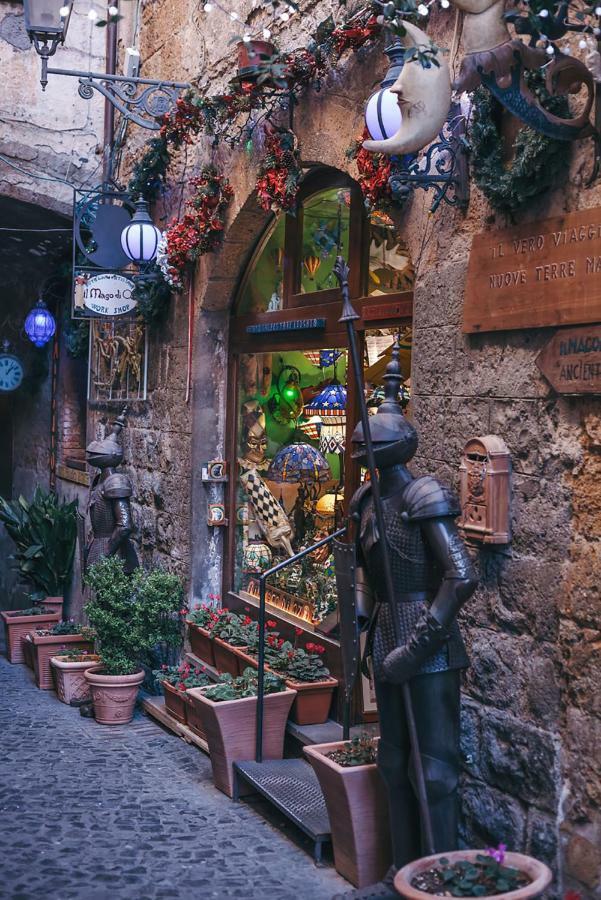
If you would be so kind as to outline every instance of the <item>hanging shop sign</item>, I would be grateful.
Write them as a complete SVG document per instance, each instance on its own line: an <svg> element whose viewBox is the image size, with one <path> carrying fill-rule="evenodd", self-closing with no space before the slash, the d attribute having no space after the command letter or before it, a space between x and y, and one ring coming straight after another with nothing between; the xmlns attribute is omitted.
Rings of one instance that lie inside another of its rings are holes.
<svg viewBox="0 0 601 900"><path fill-rule="evenodd" d="M592 208L539 222L529 223L506 230L482 233L474 237L470 256L465 294L463 329L466 333L587 323L601 321L601 208Z"/></svg>
<svg viewBox="0 0 601 900"><path fill-rule="evenodd" d="M562 394L601 394L601 324L579 328L558 330L536 359L537 366L556 392Z"/></svg>
<svg viewBox="0 0 601 900"><path fill-rule="evenodd" d="M135 285L132 280L120 274L104 273L93 275L86 272L76 271L74 278L74 290L73 305L75 311L83 311L83 314L114 317L130 313L138 306L134 296Z"/></svg>

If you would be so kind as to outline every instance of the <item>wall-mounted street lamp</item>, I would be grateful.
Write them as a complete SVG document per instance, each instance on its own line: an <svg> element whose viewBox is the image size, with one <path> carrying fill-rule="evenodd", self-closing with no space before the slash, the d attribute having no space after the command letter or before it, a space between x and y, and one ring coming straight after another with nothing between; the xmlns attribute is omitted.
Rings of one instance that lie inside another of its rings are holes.
<svg viewBox="0 0 601 900"><path fill-rule="evenodd" d="M126 256L140 267L144 267L155 259L161 234L160 230L154 225L149 214L147 201L140 199L135 202L135 211L130 223L125 226L121 234L121 246Z"/></svg>
<svg viewBox="0 0 601 900"><path fill-rule="evenodd" d="M42 61L41 80L42 90L46 88L49 73L79 78L79 95L85 99L91 99L96 91L103 95L125 118L148 130L159 130L161 126L158 119L167 114L177 99L180 90L189 88L190 84L103 73L98 73L52 68L48 66L49 57L55 55L59 43L64 45L74 0L23 0L25 25L29 37ZM138 93L140 85L143 89Z"/></svg>

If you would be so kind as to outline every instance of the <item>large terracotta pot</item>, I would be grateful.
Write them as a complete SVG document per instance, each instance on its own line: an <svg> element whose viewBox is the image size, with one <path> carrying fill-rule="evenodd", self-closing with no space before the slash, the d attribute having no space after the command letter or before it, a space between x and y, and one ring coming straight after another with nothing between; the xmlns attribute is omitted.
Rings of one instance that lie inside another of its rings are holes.
<svg viewBox="0 0 601 900"><path fill-rule="evenodd" d="M304 751L315 771L325 798L331 829L336 871L358 888L381 880L393 862L390 840L387 796L383 782L375 764L344 768L326 755L330 752L344 747L343 741L305 747Z"/></svg>
<svg viewBox="0 0 601 900"><path fill-rule="evenodd" d="M165 701L165 706L168 713L175 719L182 724L186 724L187 720L187 706L185 698L185 693L179 690L168 682L163 681L162 685Z"/></svg>
<svg viewBox="0 0 601 900"><path fill-rule="evenodd" d="M210 636L210 632L191 622L188 622L188 632L192 653L201 660L211 666L215 666L215 662L213 642Z"/></svg>
<svg viewBox="0 0 601 900"><path fill-rule="evenodd" d="M31 633L31 640L33 647L33 653L34 669L36 685L43 690L51 690L54 686L50 661L52 657L60 655L60 650L66 647L90 651L94 651L94 641L86 640L81 634L69 635L52 635L44 636Z"/></svg>
<svg viewBox="0 0 601 900"><path fill-rule="evenodd" d="M202 709L200 704L195 704L193 703L188 691L187 690L185 695L186 709L186 723L188 728L205 741L207 739L202 716Z"/></svg>
<svg viewBox="0 0 601 900"><path fill-rule="evenodd" d="M30 632L22 637L21 642L21 647L24 664L33 670L34 668L34 656L33 643Z"/></svg>
<svg viewBox="0 0 601 900"><path fill-rule="evenodd" d="M504 864L520 870L532 879L531 884L517 890L486 896L494 897L494 900L532 900L541 896L546 889L551 883L553 877L550 869L544 864L529 856L517 853L507 852L505 856ZM407 900L431 900L434 895L417 889L411 886L411 882L417 874L429 868L443 856L452 863L460 860L475 861L477 856L484 852L481 850L460 850L424 857L406 865L395 875L394 886L398 893Z"/></svg>
<svg viewBox="0 0 601 900"><path fill-rule="evenodd" d="M235 677L241 674L246 666L244 665L236 651L246 649L244 648L235 648L222 639L217 637L213 639L215 666L220 673L228 673Z"/></svg>
<svg viewBox="0 0 601 900"><path fill-rule="evenodd" d="M96 721L102 724L111 725L117 725L129 722L133 717L139 687L144 679L144 670L130 675L115 676L102 674L102 666L96 666L85 671L85 678L90 686Z"/></svg>
<svg viewBox="0 0 601 900"><path fill-rule="evenodd" d="M10 663L23 663L22 637L38 628L42 629L51 627L60 620L61 614L57 612L50 612L38 615L21 616L17 615L10 615L8 611L0 611L0 615L4 623L6 654Z"/></svg>
<svg viewBox="0 0 601 900"><path fill-rule="evenodd" d="M250 697L232 701L214 702L204 696L205 688L194 688L187 691L192 703L199 708L208 742L215 786L229 796L233 797L233 762L254 759L255 755L257 697ZM287 690L277 693L264 696L263 759L282 759L285 729L290 708L295 697L295 691Z"/></svg>
<svg viewBox="0 0 601 900"><path fill-rule="evenodd" d="M90 687L84 674L87 669L98 665L100 658L91 653L89 661L73 662L67 658L59 656L52 657L50 661L53 673L56 690L59 700L67 705L74 701L84 701L90 699Z"/></svg>
<svg viewBox="0 0 601 900"><path fill-rule="evenodd" d="M328 718L334 691L339 683L333 678L327 678L322 681L314 682L300 682L285 678L286 686L297 691L297 696L292 707L290 717L295 724L303 725L324 724Z"/></svg>
<svg viewBox="0 0 601 900"><path fill-rule="evenodd" d="M55 612L62 614L64 599L62 596L55 596L51 597L47 597L42 600L34 601L34 606L43 606Z"/></svg>

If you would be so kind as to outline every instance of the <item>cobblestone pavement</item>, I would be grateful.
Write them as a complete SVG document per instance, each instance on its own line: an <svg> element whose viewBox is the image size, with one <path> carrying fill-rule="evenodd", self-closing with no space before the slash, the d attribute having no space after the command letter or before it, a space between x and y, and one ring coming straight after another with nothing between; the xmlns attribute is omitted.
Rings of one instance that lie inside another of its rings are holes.
<svg viewBox="0 0 601 900"><path fill-rule="evenodd" d="M0 660L0 899L5 900L69 900L142 900L228 898L258 900L327 900L338 891L351 888L329 865L317 867L291 825L283 832L275 826L279 814L272 813L270 822L261 814L262 807L234 803L212 786L210 760L203 752L174 736L138 711L131 725L108 727L81 717L78 711L59 702L54 693L36 689L31 671L23 665L10 665L3 656Z"/></svg>

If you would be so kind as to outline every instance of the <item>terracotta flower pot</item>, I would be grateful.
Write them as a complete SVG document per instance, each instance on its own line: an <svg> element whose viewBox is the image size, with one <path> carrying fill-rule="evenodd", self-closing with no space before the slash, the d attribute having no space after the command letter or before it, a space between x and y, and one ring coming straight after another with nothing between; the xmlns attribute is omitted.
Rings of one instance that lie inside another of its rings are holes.
<svg viewBox="0 0 601 900"><path fill-rule="evenodd" d="M187 705L185 699L185 693L179 690L168 682L163 681L162 685L165 701L165 706L168 713L179 722L183 724L187 724Z"/></svg>
<svg viewBox="0 0 601 900"><path fill-rule="evenodd" d="M214 649L215 666L220 673L228 673L235 677L242 673L245 667L242 663L237 651L246 649L244 648L235 648L222 639L217 637L213 639Z"/></svg>
<svg viewBox="0 0 601 900"><path fill-rule="evenodd" d="M30 632L22 637L21 642L21 648L23 656L23 661L28 668L34 669L34 656L33 643Z"/></svg>
<svg viewBox="0 0 601 900"><path fill-rule="evenodd" d="M267 58L273 57L276 52L275 45L269 41L257 40L252 40L247 42L241 41L237 44L238 58L238 69L242 70L241 75L246 70L251 67L259 66Z"/></svg>
<svg viewBox="0 0 601 900"><path fill-rule="evenodd" d="M90 687L84 676L85 670L98 665L100 658L91 653L89 661L74 662L65 657L55 656L50 659L56 690L59 700L68 705L73 701L82 701L90 699Z"/></svg>
<svg viewBox="0 0 601 900"><path fill-rule="evenodd" d="M51 658L60 655L60 650L65 647L90 651L94 651L94 641L86 640L81 634L67 635L53 635L43 636L32 633L31 638L33 653L34 669L36 685L43 690L50 690L54 687L50 662Z"/></svg>
<svg viewBox="0 0 601 900"><path fill-rule="evenodd" d="M530 884L516 890L487 896L494 897L494 900L532 900L541 896L551 882L553 877L550 869L544 864L529 856L517 853L507 852L505 856L504 864L524 872L531 880ZM407 900L431 900L434 895L417 889L410 885L417 874L429 868L443 856L452 863L460 860L475 861L477 856L484 852L481 850L460 850L424 857L406 865L395 875L394 886L398 893Z"/></svg>
<svg viewBox="0 0 601 900"><path fill-rule="evenodd" d="M42 600L34 601L34 606L43 606L55 612L62 614L64 599L62 596L55 596L51 597L47 597Z"/></svg>
<svg viewBox="0 0 601 900"><path fill-rule="evenodd" d="M232 701L214 702L204 696L205 688L193 688L188 691L192 704L199 707L208 742L215 786L229 796L233 797L233 762L253 759L255 755L257 697L250 697ZM295 691L287 690L281 692L265 695L264 707L263 759L282 759L283 753L285 728L290 708L295 696Z"/></svg>
<svg viewBox="0 0 601 900"><path fill-rule="evenodd" d="M142 670L134 674L118 676L102 674L102 665L91 668L85 671L84 676L90 687L96 721L102 724L111 725L117 725L129 722L133 717L135 705L139 687L145 678Z"/></svg>
<svg viewBox="0 0 601 900"><path fill-rule="evenodd" d="M192 653L201 660L211 666L215 666L215 662L213 641L210 636L210 632L191 622L188 622L188 632Z"/></svg>
<svg viewBox="0 0 601 900"><path fill-rule="evenodd" d="M5 642L7 657L10 663L23 663L22 637L38 628L46 628L50 627L60 620L60 612L50 612L46 614L24 616L12 615L6 611L0 611L5 630Z"/></svg>
<svg viewBox="0 0 601 900"><path fill-rule="evenodd" d="M325 798L331 829L336 870L356 887L360 887L377 882L384 876L392 862L389 828L387 794L375 763L353 767L343 767L327 756L330 751L342 749L344 742L336 742L305 747L304 751L315 771Z"/></svg>
<svg viewBox="0 0 601 900"><path fill-rule="evenodd" d="M334 691L338 684L336 678L327 678L322 681L314 682L300 682L286 678L286 686L297 691L297 696L292 707L290 717L295 724L303 725L324 724L328 718Z"/></svg>
<svg viewBox="0 0 601 900"><path fill-rule="evenodd" d="M205 741L207 738L202 716L202 709L200 705L193 703L188 691L186 691L185 698L186 706L187 726L197 735Z"/></svg>
<svg viewBox="0 0 601 900"><path fill-rule="evenodd" d="M258 662L256 656L253 656L248 653L248 648L232 647L232 648L238 659L239 670L241 674L247 667L258 668Z"/></svg>

